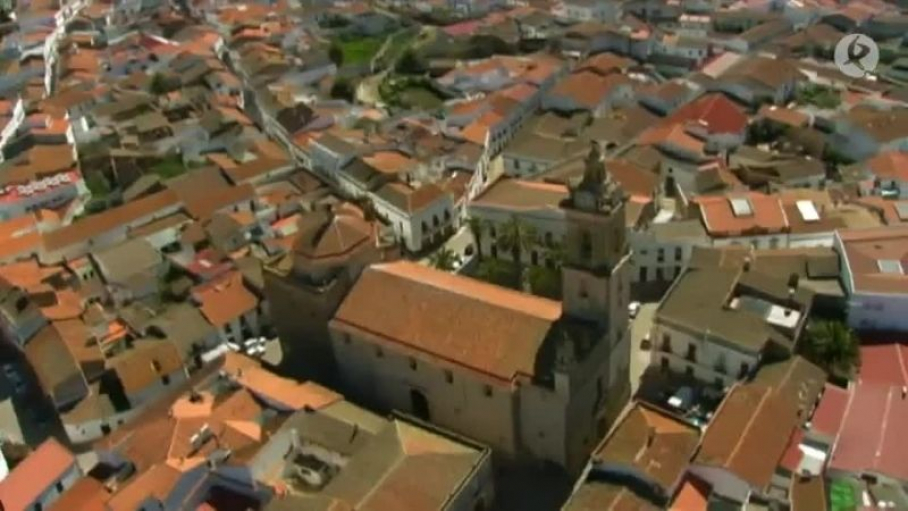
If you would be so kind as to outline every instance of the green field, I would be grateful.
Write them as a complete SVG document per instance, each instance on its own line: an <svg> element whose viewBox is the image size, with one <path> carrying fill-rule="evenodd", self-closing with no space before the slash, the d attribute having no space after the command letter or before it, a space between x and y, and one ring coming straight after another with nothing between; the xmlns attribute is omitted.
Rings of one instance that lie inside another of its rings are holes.
<svg viewBox="0 0 908 511"><path fill-rule="evenodd" d="M417 108L428 110L432 110L442 106L443 100L431 90L425 87L417 85L410 85L396 93L398 101L401 105L408 107Z"/></svg>
<svg viewBox="0 0 908 511"><path fill-rule="evenodd" d="M341 48L343 55L343 64L347 65L368 64L381 47L384 41L385 37L367 37L358 39L344 40L339 40L335 43Z"/></svg>
<svg viewBox="0 0 908 511"><path fill-rule="evenodd" d="M858 506L854 489L848 481L836 480L831 483L829 492L830 502L832 511L852 511L856 510Z"/></svg>

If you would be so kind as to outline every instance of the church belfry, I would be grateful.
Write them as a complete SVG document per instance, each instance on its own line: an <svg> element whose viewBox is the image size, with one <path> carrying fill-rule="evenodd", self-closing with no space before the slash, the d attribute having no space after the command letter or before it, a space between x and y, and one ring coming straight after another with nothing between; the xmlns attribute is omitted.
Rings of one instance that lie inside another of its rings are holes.
<svg viewBox="0 0 908 511"><path fill-rule="evenodd" d="M591 149L585 160L583 175L570 183L570 196L562 205L567 221L563 275L563 297L565 313L575 317L615 326L627 323L626 310L629 297L629 251L626 237L625 214L625 193L608 171L607 164L597 143L593 142Z"/></svg>

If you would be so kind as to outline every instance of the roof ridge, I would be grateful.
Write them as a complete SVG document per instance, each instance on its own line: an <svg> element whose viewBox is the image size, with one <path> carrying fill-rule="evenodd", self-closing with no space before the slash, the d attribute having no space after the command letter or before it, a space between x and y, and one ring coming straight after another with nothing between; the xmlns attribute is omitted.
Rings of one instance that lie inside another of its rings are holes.
<svg viewBox="0 0 908 511"><path fill-rule="evenodd" d="M726 466L735 457L744 442L744 440L756 421L757 416L763 408L772 391L772 387L764 386L765 391L762 396L753 413L748 420L747 425L742 432L735 445L735 447L729 455L726 461ZM740 391L743 387L739 387Z"/></svg>

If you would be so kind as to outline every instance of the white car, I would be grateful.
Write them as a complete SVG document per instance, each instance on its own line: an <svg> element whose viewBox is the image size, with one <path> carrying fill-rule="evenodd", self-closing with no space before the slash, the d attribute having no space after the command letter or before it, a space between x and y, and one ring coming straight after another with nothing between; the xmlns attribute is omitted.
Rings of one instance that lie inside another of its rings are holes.
<svg viewBox="0 0 908 511"><path fill-rule="evenodd" d="M636 317L641 307L641 303L637 301L629 302L628 309L628 313L630 318L632 319Z"/></svg>

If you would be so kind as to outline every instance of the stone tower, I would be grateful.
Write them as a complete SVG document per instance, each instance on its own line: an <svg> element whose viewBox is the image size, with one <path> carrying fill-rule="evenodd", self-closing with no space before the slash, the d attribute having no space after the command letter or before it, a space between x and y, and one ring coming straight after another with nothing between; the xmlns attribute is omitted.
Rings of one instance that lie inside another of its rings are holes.
<svg viewBox="0 0 908 511"><path fill-rule="evenodd" d="M567 229L563 275L563 306L565 315L596 323L607 330L614 342L622 337L628 323L627 312L629 297L629 254L625 223L625 195L619 184L612 179L598 145L594 142L586 159L583 176L570 184L570 196L561 206L566 213Z"/></svg>

